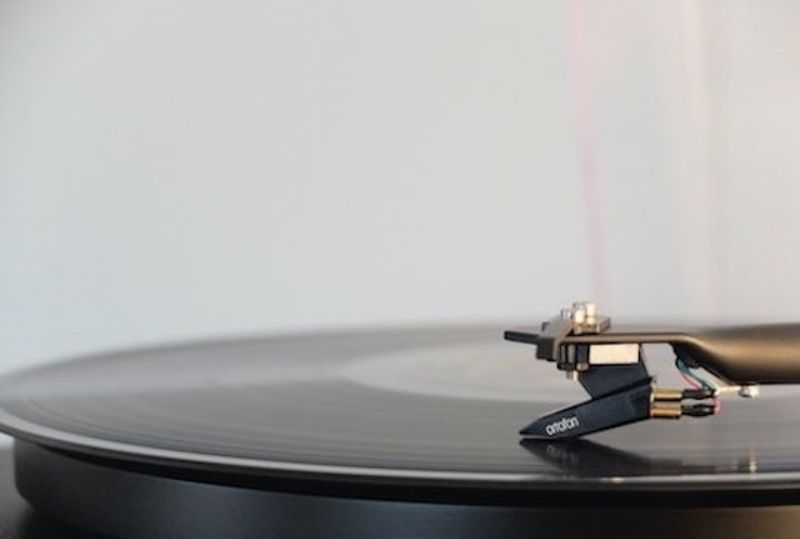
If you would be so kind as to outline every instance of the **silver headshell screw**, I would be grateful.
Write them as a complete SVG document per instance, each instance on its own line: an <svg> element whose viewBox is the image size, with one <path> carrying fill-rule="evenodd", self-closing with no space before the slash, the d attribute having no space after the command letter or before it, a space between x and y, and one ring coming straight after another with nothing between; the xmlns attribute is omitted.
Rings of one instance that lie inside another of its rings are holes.
<svg viewBox="0 0 800 539"><path fill-rule="evenodd" d="M750 398L754 398L758 396L760 392L759 385L755 384L748 384L746 385L742 385L739 389L738 393L741 397Z"/></svg>

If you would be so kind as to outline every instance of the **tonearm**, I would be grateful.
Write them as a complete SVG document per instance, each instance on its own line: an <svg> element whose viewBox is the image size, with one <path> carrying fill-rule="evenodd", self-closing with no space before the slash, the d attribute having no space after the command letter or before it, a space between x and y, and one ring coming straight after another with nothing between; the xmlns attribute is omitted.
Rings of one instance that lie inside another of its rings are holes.
<svg viewBox="0 0 800 539"><path fill-rule="evenodd" d="M651 418L677 419L683 416L706 417L719 413L721 393L733 392L745 397L757 396L759 384L800 383L800 324L777 324L680 330L650 327L614 327L608 317L600 316L592 302L579 302L542 324L540 328L510 330L504 333L507 340L536 345L536 358L552 362L571 379L577 379L590 396L589 400L542 416L520 431L521 435L528 438L558 439L575 437ZM675 355L675 364L689 387L678 389L657 388L645 364L644 344L669 344ZM715 377L703 376L702 370Z"/></svg>

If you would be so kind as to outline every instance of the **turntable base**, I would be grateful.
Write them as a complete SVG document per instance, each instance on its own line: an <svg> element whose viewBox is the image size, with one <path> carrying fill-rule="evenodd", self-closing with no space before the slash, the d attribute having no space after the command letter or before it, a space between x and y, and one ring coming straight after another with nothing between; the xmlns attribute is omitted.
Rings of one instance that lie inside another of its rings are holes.
<svg viewBox="0 0 800 539"><path fill-rule="evenodd" d="M14 448L19 490L46 514L111 537L238 538L259 538L378 537L387 539L414 537L456 537L471 538L551 536L564 537L669 537L700 538L725 536L733 539L746 537L795 538L800 527L800 505L746 507L647 507L640 505L608 507L533 507L422 503L301 494L264 490L161 475L152 470L129 470L117 463L70 455L21 442ZM41 533L52 533L54 524L38 522ZM42 535L11 535L7 537L46 537Z"/></svg>

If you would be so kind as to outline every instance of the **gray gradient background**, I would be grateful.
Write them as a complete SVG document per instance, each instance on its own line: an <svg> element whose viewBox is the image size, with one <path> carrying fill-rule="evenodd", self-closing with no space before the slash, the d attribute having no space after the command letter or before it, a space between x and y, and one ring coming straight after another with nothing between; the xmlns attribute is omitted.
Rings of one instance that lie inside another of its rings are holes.
<svg viewBox="0 0 800 539"><path fill-rule="evenodd" d="M182 1L0 0L0 370L100 349L218 335L442 322L517 320L549 313L576 298L593 297L617 317L765 320L800 317L798 270L800 78L800 6L795 2L572 2L412 0Z"/></svg>

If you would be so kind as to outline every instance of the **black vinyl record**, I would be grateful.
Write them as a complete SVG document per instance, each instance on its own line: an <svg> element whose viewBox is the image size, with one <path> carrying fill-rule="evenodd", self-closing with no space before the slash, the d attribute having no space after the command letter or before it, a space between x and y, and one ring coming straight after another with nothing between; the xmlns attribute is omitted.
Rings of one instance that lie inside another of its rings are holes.
<svg viewBox="0 0 800 539"><path fill-rule="evenodd" d="M266 484L277 488L341 494L336 485L348 485L348 494L384 498L456 500L469 503L541 504L554 491L577 493L571 502L609 500L609 494L638 496L643 493L680 493L683 500L694 492L747 493L749 503L781 493L794 492L800 483L800 392L792 387L768 387L758 399L727 398L720 416L674 421L652 420L601 433L576 442L521 442L517 430L543 413L586 398L578 384L565 379L549 363L535 360L533 348L503 341L500 328L465 328L457 329L385 331L243 339L151 348L101 355L21 372L4 378L0 387L0 427L17 439L57 451L173 475L192 474L205 480ZM664 385L672 381L667 357L647 360Z"/></svg>

